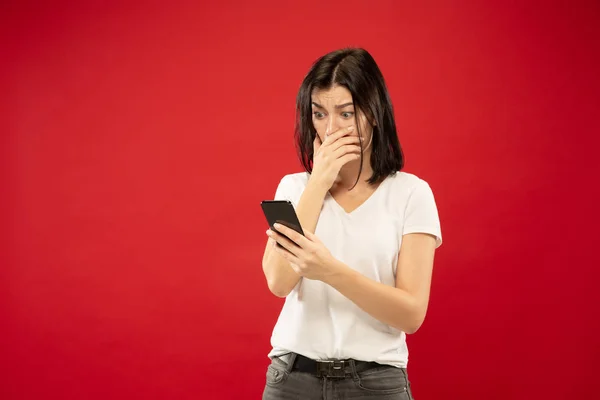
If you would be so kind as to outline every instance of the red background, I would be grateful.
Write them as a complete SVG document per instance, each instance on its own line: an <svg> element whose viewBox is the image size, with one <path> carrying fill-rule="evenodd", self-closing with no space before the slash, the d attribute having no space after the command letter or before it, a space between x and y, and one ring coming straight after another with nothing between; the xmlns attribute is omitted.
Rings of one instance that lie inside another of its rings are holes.
<svg viewBox="0 0 600 400"><path fill-rule="evenodd" d="M100 1L68 4L3 3L0 33L3 39L2 84L2 241L0 287L0 397L4 399L258 399L263 388L270 333L283 301L270 295L260 269L266 225L258 202L271 197L282 174L299 171L292 140L295 94L313 59L346 44L364 46L374 55L388 81L409 171L429 181L438 201L445 242L437 254L429 315L420 332L408 338L411 351L410 374L417 399L590 399L598 393L599 326L598 185L600 6L597 1L505 2L322 1L320 2L254 1L205 5L194 2L126 3Z"/></svg>

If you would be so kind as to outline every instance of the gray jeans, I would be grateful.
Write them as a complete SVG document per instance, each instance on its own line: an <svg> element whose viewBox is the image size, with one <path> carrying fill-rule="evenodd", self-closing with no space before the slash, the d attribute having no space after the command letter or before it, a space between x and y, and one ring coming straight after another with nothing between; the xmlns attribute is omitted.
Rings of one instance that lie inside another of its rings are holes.
<svg viewBox="0 0 600 400"><path fill-rule="evenodd" d="M326 400L359 399L413 400L406 369L389 366L384 366L373 368L358 372L352 362L346 371L345 378L329 378L321 377L308 373L291 370L297 354L291 353L285 357L273 359L267 370L266 379L266 384L263 394L263 400Z"/></svg>

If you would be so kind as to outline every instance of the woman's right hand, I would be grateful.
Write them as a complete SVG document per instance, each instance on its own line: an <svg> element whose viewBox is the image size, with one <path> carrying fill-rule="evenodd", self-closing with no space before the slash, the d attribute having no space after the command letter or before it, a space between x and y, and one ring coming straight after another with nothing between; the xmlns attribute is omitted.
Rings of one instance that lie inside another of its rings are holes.
<svg viewBox="0 0 600 400"><path fill-rule="evenodd" d="M360 159L360 152L361 152L359 136L349 136L354 130L354 126L339 129L326 137L322 143L317 133L314 142L313 167L311 177L328 190L332 187L338 175L340 170L346 163Z"/></svg>

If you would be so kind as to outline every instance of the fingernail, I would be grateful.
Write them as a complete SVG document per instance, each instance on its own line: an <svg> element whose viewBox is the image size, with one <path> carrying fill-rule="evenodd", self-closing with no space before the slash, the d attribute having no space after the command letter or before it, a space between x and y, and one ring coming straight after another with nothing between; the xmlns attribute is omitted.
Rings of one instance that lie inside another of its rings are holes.
<svg viewBox="0 0 600 400"><path fill-rule="evenodd" d="M348 126L348 131L353 131L354 130L354 126L350 126L349 128Z"/></svg>
<svg viewBox="0 0 600 400"><path fill-rule="evenodd" d="M274 229L275 227L276 229L281 227L282 226L278 223L275 223L274 225Z"/></svg>

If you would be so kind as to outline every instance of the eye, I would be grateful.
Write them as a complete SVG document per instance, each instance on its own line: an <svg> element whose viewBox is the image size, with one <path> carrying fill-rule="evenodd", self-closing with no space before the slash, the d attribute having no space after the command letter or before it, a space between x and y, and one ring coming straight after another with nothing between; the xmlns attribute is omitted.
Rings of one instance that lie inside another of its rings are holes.
<svg viewBox="0 0 600 400"><path fill-rule="evenodd" d="M352 112L344 112L341 114L343 118L348 119L353 117L354 115L354 113Z"/></svg>
<svg viewBox="0 0 600 400"><path fill-rule="evenodd" d="M314 117L318 119L320 119L324 118L324 114L318 111L314 111L316 112L313 112Z"/></svg>

